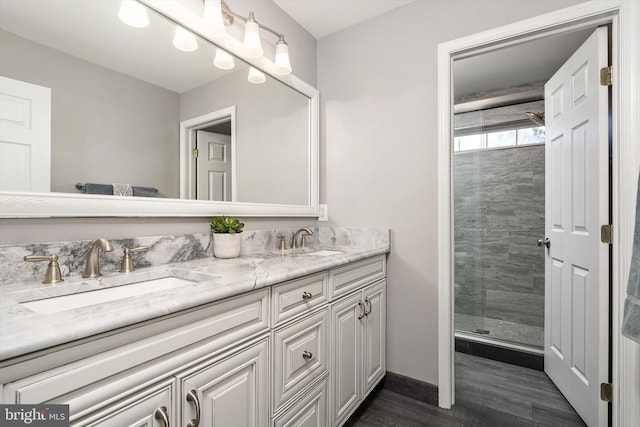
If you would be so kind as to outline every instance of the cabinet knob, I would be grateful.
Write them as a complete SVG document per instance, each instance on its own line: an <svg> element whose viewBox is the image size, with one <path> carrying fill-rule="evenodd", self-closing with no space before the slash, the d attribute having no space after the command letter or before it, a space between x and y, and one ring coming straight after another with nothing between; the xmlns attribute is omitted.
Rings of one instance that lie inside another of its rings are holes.
<svg viewBox="0 0 640 427"><path fill-rule="evenodd" d="M193 403L195 411L195 418L190 420L186 427L198 427L200 423L201 412L200 407L200 403L197 394L197 390L192 390L187 393L186 400Z"/></svg>
<svg viewBox="0 0 640 427"><path fill-rule="evenodd" d="M168 415L167 407L166 406L162 406L158 408L157 408L154 414L155 418L163 421L165 427L170 427L170 423Z"/></svg>
<svg viewBox="0 0 640 427"><path fill-rule="evenodd" d="M305 291L304 293L303 291L302 297L304 300L308 300L312 298L313 295L309 292Z"/></svg>
<svg viewBox="0 0 640 427"><path fill-rule="evenodd" d="M304 352L303 350L302 357L307 361L312 359L313 358L313 354L310 352L305 350Z"/></svg>

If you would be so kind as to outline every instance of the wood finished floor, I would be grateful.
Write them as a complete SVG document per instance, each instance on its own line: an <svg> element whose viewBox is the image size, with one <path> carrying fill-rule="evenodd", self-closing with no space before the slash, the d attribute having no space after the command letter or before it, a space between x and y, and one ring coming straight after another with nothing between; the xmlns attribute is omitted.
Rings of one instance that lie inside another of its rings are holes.
<svg viewBox="0 0 640 427"><path fill-rule="evenodd" d="M456 353L456 405L450 410L442 409L391 391L382 387L375 391L345 425L349 427L380 426L400 426L404 427L423 426L473 426L506 427L541 426L574 427L586 426L556 387L543 372L469 355L462 353Z"/></svg>

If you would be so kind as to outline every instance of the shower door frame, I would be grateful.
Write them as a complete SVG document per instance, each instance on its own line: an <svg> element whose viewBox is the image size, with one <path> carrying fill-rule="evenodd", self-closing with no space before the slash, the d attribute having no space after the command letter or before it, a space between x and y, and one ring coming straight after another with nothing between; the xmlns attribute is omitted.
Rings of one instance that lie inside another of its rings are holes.
<svg viewBox="0 0 640 427"><path fill-rule="evenodd" d="M438 46L438 176L438 307L439 407L450 408L455 402L454 344L453 237L452 151L451 147L452 127L453 59L520 43L541 37L604 24L612 24L612 63L613 69L612 106L613 158L612 189L614 234L613 238L611 322L612 364L612 380L614 399L612 404L613 426L636 425L640 422L640 409L637 405L637 385L635 381L640 373L640 346L621 336L620 330L627 278L631 259L637 175L640 164L640 150L635 142L640 140L640 125L636 119L640 112L634 98L640 91L640 77L636 75L640 67L640 3L628 0L603 0L584 3L463 38L443 43Z"/></svg>

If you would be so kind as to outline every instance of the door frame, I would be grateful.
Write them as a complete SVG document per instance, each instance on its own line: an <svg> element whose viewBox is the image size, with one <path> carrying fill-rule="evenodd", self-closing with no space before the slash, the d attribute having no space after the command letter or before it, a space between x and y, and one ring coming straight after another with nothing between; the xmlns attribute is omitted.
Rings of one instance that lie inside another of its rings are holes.
<svg viewBox="0 0 640 427"><path fill-rule="evenodd" d="M197 179L195 172L195 166L192 155L193 149L196 148L196 131L218 123L230 119L231 123L231 167L232 171L231 182L231 201L236 201L236 167L237 163L236 142L236 105L228 107L186 120L180 122L180 198L185 199L196 200L196 188L195 183Z"/></svg>
<svg viewBox="0 0 640 427"><path fill-rule="evenodd" d="M640 165L640 124L637 119L640 110L635 103L640 96L640 79L637 74L640 69L640 3L632 0L601 0L587 2L522 21L440 44L438 48L438 310L438 372L439 407L450 408L455 402L454 344L453 239L452 159L451 146L452 129L453 59L516 44L546 36L597 25L611 24L613 80L612 97L612 144L613 166L612 181L613 237L611 325L613 404L613 426L637 425L640 421L640 409L637 404L639 396L637 379L640 374L640 346L621 336L621 324L632 250L637 178Z"/></svg>

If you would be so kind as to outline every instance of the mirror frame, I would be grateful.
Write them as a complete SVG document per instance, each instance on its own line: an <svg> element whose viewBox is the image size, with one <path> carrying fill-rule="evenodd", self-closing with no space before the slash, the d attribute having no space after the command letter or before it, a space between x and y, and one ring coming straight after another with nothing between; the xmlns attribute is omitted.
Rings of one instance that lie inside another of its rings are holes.
<svg viewBox="0 0 640 427"><path fill-rule="evenodd" d="M175 0L138 0L171 20L179 23L205 39L225 49L232 54L309 98L309 205L294 205L230 202L212 202L183 199L175 199L120 197L65 193L0 192L0 218L98 217L204 217L221 214L245 217L317 217L319 204L319 91L293 75L280 76L275 73L275 64L264 56L256 59L246 58L242 53L242 43L231 37L226 37L222 40L216 40L199 17Z"/></svg>

